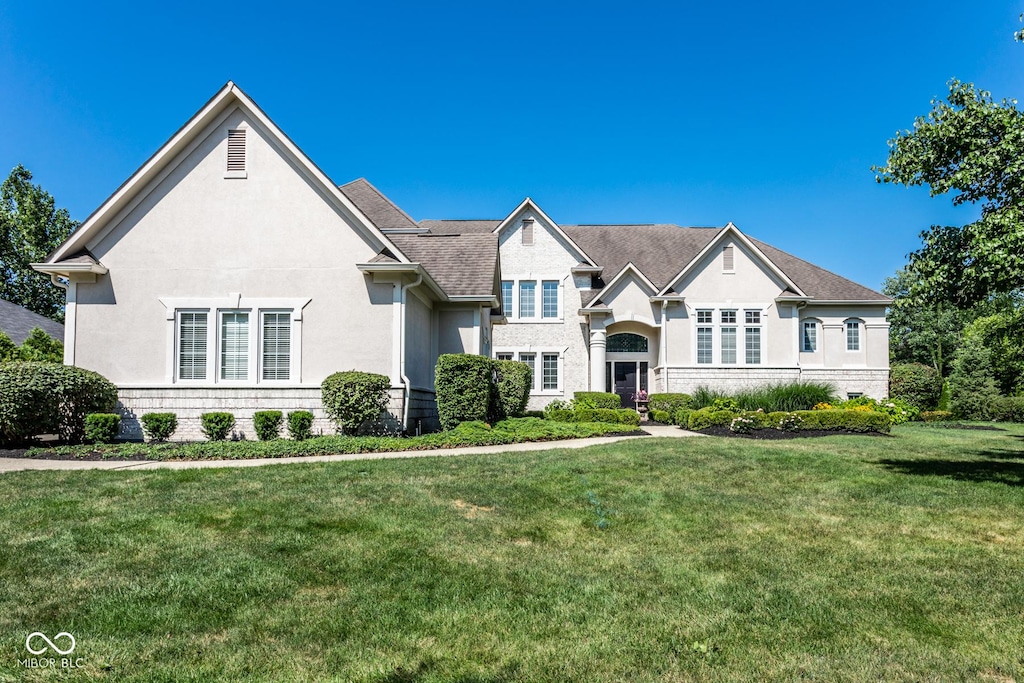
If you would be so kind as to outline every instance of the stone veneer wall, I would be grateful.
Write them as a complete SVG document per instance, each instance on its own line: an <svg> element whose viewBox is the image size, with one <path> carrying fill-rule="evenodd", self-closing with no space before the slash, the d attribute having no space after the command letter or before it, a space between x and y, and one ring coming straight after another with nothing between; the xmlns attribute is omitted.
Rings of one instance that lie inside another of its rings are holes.
<svg viewBox="0 0 1024 683"><path fill-rule="evenodd" d="M845 398L847 393L860 393L875 398L882 398L888 395L889 370L885 369L763 368L719 368L670 367L659 369L656 373L658 387L663 373L667 373L669 389L671 393L693 393L698 387L703 386L728 393L770 384L804 381L826 382L834 385L840 398Z"/></svg>
<svg viewBox="0 0 1024 683"><path fill-rule="evenodd" d="M284 413L299 410L308 410L314 414L313 435L328 435L337 433L336 426L325 415L321 402L321 391L319 387L297 388L247 387L241 388L155 387L151 388L119 388L118 412L122 415L120 438L142 440L143 434L138 417L149 412L174 412L178 419L178 427L171 439L177 441L204 440L199 419L202 413L220 411L235 414L236 422L232 438L257 439L253 425L253 413L265 410L280 410ZM413 390L409 417L415 428L415 418L423 419L425 425L431 418L436 422L437 414L432 392ZM390 429L398 429L403 410L403 389L393 387L390 391L389 419L384 424ZM282 436L287 436L287 422L282 426Z"/></svg>

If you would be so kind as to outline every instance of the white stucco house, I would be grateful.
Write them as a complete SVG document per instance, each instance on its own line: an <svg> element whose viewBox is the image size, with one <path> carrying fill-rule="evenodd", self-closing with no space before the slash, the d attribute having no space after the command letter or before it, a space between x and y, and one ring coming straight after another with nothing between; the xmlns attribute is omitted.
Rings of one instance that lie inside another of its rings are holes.
<svg viewBox="0 0 1024 683"><path fill-rule="evenodd" d="M583 390L616 391L627 404L635 390L688 392L702 385L728 390L760 383L813 379L833 383L841 395L886 395L888 375L888 331L885 296L749 237L732 224L713 228L684 228L673 225L566 225L557 223L527 197L507 217L491 220L414 220L363 179L337 186L235 85L229 82L92 214L38 269L66 288L65 362L100 372L118 385L128 435L138 435L137 415L169 410L179 414L179 438L198 435L198 414L216 409L235 412L241 431L251 438L253 411L313 409L319 430L332 431L319 406L320 382L334 371L355 369L388 375L392 385L391 414L397 424L430 427L436 419L433 368L440 353L465 352L525 361L535 368L530 409Z"/></svg>

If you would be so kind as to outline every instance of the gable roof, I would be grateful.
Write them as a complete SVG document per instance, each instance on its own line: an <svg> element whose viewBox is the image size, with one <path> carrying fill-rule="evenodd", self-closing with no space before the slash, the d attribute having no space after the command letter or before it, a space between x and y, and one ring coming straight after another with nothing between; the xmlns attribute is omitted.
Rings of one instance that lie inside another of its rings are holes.
<svg viewBox="0 0 1024 683"><path fill-rule="evenodd" d="M413 262L420 263L449 297L472 296L494 296L499 270L498 262L498 236L489 233L484 234L424 235L397 234L390 236Z"/></svg>
<svg viewBox="0 0 1024 683"><path fill-rule="evenodd" d="M424 230L415 221L363 177L339 187L342 193L359 208L376 227L384 232L395 230L420 232Z"/></svg>
<svg viewBox="0 0 1024 683"><path fill-rule="evenodd" d="M527 209L531 209L553 228L559 236L563 238L568 245L577 252L584 262L595 266L596 264L583 248L579 245L556 223L528 196L514 210L493 229L494 234L499 234L505 229L512 224L514 218Z"/></svg>
<svg viewBox="0 0 1024 683"><path fill-rule="evenodd" d="M325 196L338 208L352 217L354 226L382 250L389 247L400 262L409 261L348 196L340 190L312 160L232 81L228 82L97 209L87 218L77 230L46 259L49 268L36 268L44 272L55 272L56 264L68 256L87 249L92 241L100 237L117 221L118 217L131 210L144 195L144 190L163 179L174 167L173 162L182 158L202 140L205 132L212 126L226 117L236 108L244 110L251 120L262 127L310 180L323 188Z"/></svg>
<svg viewBox="0 0 1024 683"><path fill-rule="evenodd" d="M20 346L27 338L34 327L39 327L50 336L59 341L64 342L64 325L11 302L0 299L0 331L4 332L14 343Z"/></svg>

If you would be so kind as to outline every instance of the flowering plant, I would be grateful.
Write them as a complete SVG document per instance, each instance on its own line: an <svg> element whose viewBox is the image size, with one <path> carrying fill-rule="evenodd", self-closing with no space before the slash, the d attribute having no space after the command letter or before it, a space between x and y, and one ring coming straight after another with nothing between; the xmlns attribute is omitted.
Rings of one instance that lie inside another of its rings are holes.
<svg viewBox="0 0 1024 683"><path fill-rule="evenodd" d="M632 399L634 401L648 401L648 391L641 389L637 393L633 394Z"/></svg>

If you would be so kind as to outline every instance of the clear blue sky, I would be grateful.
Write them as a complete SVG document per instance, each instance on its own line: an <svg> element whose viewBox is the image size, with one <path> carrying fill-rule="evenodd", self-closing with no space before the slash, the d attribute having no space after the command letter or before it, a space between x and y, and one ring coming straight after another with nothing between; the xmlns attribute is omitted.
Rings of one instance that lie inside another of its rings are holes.
<svg viewBox="0 0 1024 683"><path fill-rule="evenodd" d="M1024 1L866 2L651 3L477 2L241 3L72 3L8 2L0 5L0 174L20 163L79 221L90 213L230 78L246 90L301 148L338 183L365 176L415 218L502 218L529 194L559 223L671 222L695 227L732 222L749 234L874 288L901 265L929 224L964 224L977 213L973 208L952 209L948 198L929 198L926 190L877 185L869 166L885 162L888 138L926 111L951 77L974 82L999 97L1024 97L1024 47L1012 39Z"/></svg>

